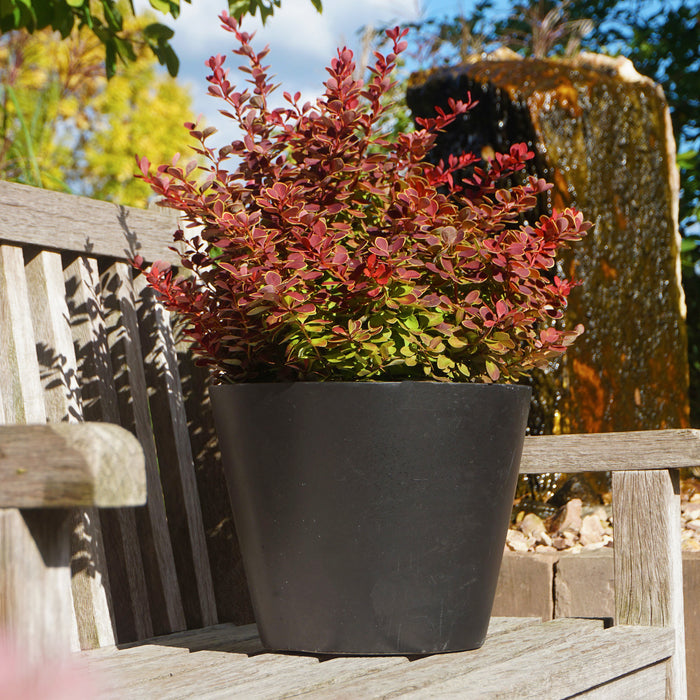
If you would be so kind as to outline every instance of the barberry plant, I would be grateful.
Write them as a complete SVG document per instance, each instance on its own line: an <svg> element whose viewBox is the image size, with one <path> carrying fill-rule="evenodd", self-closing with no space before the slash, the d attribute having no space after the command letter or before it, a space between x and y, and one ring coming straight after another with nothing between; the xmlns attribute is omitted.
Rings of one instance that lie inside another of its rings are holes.
<svg viewBox="0 0 700 700"><path fill-rule="evenodd" d="M568 209L530 221L526 219L549 184L522 171L532 155L523 143L484 161L469 153L432 165L425 158L440 130L473 107L471 99L449 102L449 110L436 109L436 117L417 121L420 129L389 139L377 128L398 55L406 49L405 31L396 28L386 32L394 47L386 55L378 52L367 83L353 77L353 52L340 48L327 71L324 94L314 102L301 104L299 95L283 94L288 107L270 108L273 87L263 60L269 49L256 53L238 23L225 13L220 17L224 28L235 35L251 88L240 90L230 83L222 55L210 58L209 93L227 103L222 113L238 126L242 137L217 150L207 144L214 131L187 124L202 165L180 166L178 158L154 169L144 157L139 162L141 176L161 198L161 204L181 211L184 228L176 231L184 274L158 263L145 273L167 308L182 315L199 361L213 369L221 381L370 380L512 381L561 354L581 331L556 328L573 284L554 274L557 249L581 238L590 225L577 210Z"/></svg>

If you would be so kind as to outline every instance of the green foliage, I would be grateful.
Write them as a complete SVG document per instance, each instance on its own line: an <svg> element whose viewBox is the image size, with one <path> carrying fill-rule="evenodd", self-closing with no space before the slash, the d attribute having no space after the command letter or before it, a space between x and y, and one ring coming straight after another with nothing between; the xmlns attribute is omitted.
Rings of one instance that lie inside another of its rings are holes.
<svg viewBox="0 0 700 700"><path fill-rule="evenodd" d="M166 205L180 211L195 234L175 233L184 248L181 264L193 274L174 279L171 268L156 264L146 274L168 308L182 315L201 361L227 381L431 379L445 381L511 381L559 356L583 329L557 330L572 284L553 274L558 248L581 238L591 225L571 209L527 221L548 184L535 176L524 176L525 162L534 156L523 143L485 161L469 153L433 165L425 159L439 131L472 108L471 102L450 101L450 110L419 122L420 130L388 138L380 127L398 56L407 47L399 28L388 31L389 54L376 53L367 84L355 78L354 54L345 47L330 64L324 95L314 103L300 104L300 95L283 94L290 107L271 109L267 101L273 88L263 62L267 49L257 55L234 19L223 14L221 20L241 45L233 53L247 57L250 65L242 68L254 90L241 90L229 81L223 55L210 58L209 92L226 103L222 113L233 121L241 135L218 151L207 144L215 130L189 126L200 155L208 161L203 178L195 162L180 166L178 158L153 170L147 158L140 159L141 174ZM457 179L467 168L471 175Z"/></svg>
<svg viewBox="0 0 700 700"><path fill-rule="evenodd" d="M19 31L0 36L0 178L117 201L121 204L146 205L150 190L145 184L133 178L133 154L136 149L153 157L167 158L174 148L186 149L187 145L181 124L192 119L189 95L174 79L161 74L150 51L138 41L139 51L134 60L109 81L105 80L102 45L88 29L82 28L64 39L47 29L30 35ZM137 17L125 21L126 36L135 37L152 22L150 17ZM155 120L160 128L152 128Z"/></svg>
<svg viewBox="0 0 700 700"><path fill-rule="evenodd" d="M126 65L136 60L138 45L125 30L124 19L133 16L133 3L126 6L118 0L0 0L0 35L15 30L26 30L31 33L48 28L59 32L65 40L74 29L86 27L97 37L104 48L104 63L107 77L114 76L118 59ZM170 43L173 33L167 26L154 22L144 32L141 39L161 64L166 67L171 76L176 76L179 68L179 61ZM259 12L263 22L280 6L281 0L229 0L229 8L232 14L239 19L245 14L254 15ZM180 0L149 0L151 7L160 13L177 18L180 12ZM310 0L319 13L322 9L321 0Z"/></svg>

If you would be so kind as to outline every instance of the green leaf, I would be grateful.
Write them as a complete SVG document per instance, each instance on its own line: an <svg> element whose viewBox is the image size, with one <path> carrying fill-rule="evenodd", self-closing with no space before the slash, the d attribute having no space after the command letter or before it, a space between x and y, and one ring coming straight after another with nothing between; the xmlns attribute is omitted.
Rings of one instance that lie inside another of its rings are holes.
<svg viewBox="0 0 700 700"><path fill-rule="evenodd" d="M248 13L254 14L254 7L255 5L254 0L229 0L228 5L230 14L237 19L240 20L242 16Z"/></svg>
<svg viewBox="0 0 700 700"><path fill-rule="evenodd" d="M41 176L38 163L34 151L34 144L18 99L15 91L9 84L5 88L15 108L25 142L26 153L25 176L26 183L38 187L42 187Z"/></svg>
<svg viewBox="0 0 700 700"><path fill-rule="evenodd" d="M169 40L174 36L174 32L171 28L159 23L153 23L146 26L143 30L144 34L150 39L158 40L158 42L165 42Z"/></svg>
<svg viewBox="0 0 700 700"><path fill-rule="evenodd" d="M85 2L85 0L65 0L68 5L75 8L83 6Z"/></svg>
<svg viewBox="0 0 700 700"><path fill-rule="evenodd" d="M103 0L103 7L105 18L107 21L109 27L113 32L121 31L123 26L122 16L117 7L111 2Z"/></svg>
<svg viewBox="0 0 700 700"><path fill-rule="evenodd" d="M460 349L467 346L467 343L459 338L454 336L450 336L447 341L450 346L456 349Z"/></svg>
<svg viewBox="0 0 700 700"><path fill-rule="evenodd" d="M114 40L117 52L120 58L126 63L131 62L136 60L136 56L131 42L115 35Z"/></svg>
<svg viewBox="0 0 700 700"><path fill-rule="evenodd" d="M116 70L116 58L117 54L116 43L112 40L105 41L105 64L106 74L108 79L114 77Z"/></svg>
<svg viewBox="0 0 700 700"><path fill-rule="evenodd" d="M179 4L170 2L167 0L149 0L151 7L152 7L163 14L170 14L174 17L177 17L177 13L179 12ZM173 13L173 4L178 8Z"/></svg>
<svg viewBox="0 0 700 700"><path fill-rule="evenodd" d="M685 151L677 154L677 158L676 159L678 167L684 169L691 169L696 167L696 163L698 156L698 151L691 150L689 151Z"/></svg>
<svg viewBox="0 0 700 700"><path fill-rule="evenodd" d="M311 2L315 9L320 13L322 12L322 0L311 0Z"/></svg>
<svg viewBox="0 0 700 700"><path fill-rule="evenodd" d="M404 324L406 328L412 331L420 331L420 326L419 322L415 316L416 315L409 315L403 319Z"/></svg>
<svg viewBox="0 0 700 700"><path fill-rule="evenodd" d="M176 77L179 70L179 60L170 43L159 48L158 53L156 54L161 64L165 64L169 73L172 77Z"/></svg>
<svg viewBox="0 0 700 700"><path fill-rule="evenodd" d="M454 367L455 364L453 360L448 357L444 355L440 355L437 359L437 365L439 369L443 370Z"/></svg>

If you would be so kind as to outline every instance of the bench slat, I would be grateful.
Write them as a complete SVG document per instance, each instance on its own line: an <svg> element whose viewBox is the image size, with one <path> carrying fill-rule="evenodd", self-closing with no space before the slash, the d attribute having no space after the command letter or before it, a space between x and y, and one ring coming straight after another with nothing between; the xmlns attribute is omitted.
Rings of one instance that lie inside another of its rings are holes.
<svg viewBox="0 0 700 700"><path fill-rule="evenodd" d="M147 385L154 400L150 402L150 412L160 465L160 477L167 513L167 520L174 551L185 608L188 628L206 627L218 623L216 604L192 453L176 352L173 342L169 314L157 300L154 290L147 287L144 276L138 276L134 282L139 303L137 308Z"/></svg>
<svg viewBox="0 0 700 700"><path fill-rule="evenodd" d="M207 369L195 365L188 347L185 343L179 341L176 346L185 408L189 421L189 436L196 468L195 472L202 509L202 517L214 587L218 615L219 619L246 625L254 620L254 616L236 533L207 390L209 378Z"/></svg>
<svg viewBox="0 0 700 700"><path fill-rule="evenodd" d="M685 697L686 682L682 568L680 530L679 524L681 520L679 475L677 471L658 470L645 472L637 471L613 473L613 491L615 616L616 624L629 625L650 625L674 628L676 652L670 666L669 679L669 695L680 700Z"/></svg>
<svg viewBox="0 0 700 700"><path fill-rule="evenodd" d="M75 343L84 416L87 420L120 423L119 408L111 357L109 349L97 259L84 256L76 256L67 262L65 269L66 286L73 338ZM147 584L144 573L135 514L132 508L102 510L99 514L107 563L108 579L105 584L109 586L116 635L123 640L142 639L153 635ZM89 608L89 600L79 606Z"/></svg>
<svg viewBox="0 0 700 700"><path fill-rule="evenodd" d="M466 676L436 673L421 690L412 689L400 696L408 700L422 700L428 694L432 697L458 697L468 689L479 689L473 697L532 700L544 698L568 698L593 687L610 683L653 664L665 661L673 652L673 635L671 630L655 630L648 627L615 627L605 630L573 632L570 638L543 638L539 646L494 663L489 660ZM644 679L635 679L632 693L628 697L637 699L644 697ZM357 697L370 698L380 696L365 694L360 684ZM337 694L338 700L352 696Z"/></svg>
<svg viewBox="0 0 700 700"><path fill-rule="evenodd" d="M30 301L48 421L55 423L66 421L75 423L83 420L82 400L78 379L78 367L71 329L62 258L60 253L45 250L34 253L26 265ZM71 585L78 637L74 643L79 649L115 643L109 605L110 595L99 510L95 507L71 509ZM91 503L103 506L115 506L144 503L146 497L142 453L133 436L113 425L88 424L75 429L74 436L66 435L66 444L87 448L84 459L96 482L89 490ZM43 446L53 441L36 436L31 444ZM109 465L109 474L97 461L103 454L107 459L103 466ZM56 434L66 426L57 426ZM131 449L119 449L130 444Z"/></svg>
<svg viewBox="0 0 700 700"><path fill-rule="evenodd" d="M154 210L145 210L8 182L0 181L0 241L31 244L45 248L124 260L136 252L149 261L163 259L176 265L180 258L167 248L172 244L172 234L177 227L177 215L174 211L160 207Z"/></svg>
<svg viewBox="0 0 700 700"><path fill-rule="evenodd" d="M111 689L114 697L209 698L234 696L276 700L288 697L310 697L342 699L400 697L432 697L479 698L483 697L564 698L630 674L626 687L630 697L642 697L648 675L636 676L636 672L654 664L665 663L674 648L671 630L648 628L603 628L601 621L562 619L543 623L533 619L505 620L493 619L483 648L473 651L421 657L409 661L406 657L327 657L259 652L259 639L250 636L247 629L221 625L213 630L200 630L202 639L197 641L196 632L153 640L143 645L122 651L102 650L82 655L92 672ZM227 637L240 640L227 644Z"/></svg>
<svg viewBox="0 0 700 700"><path fill-rule="evenodd" d="M672 430L655 430L585 434L526 436L519 473L526 474L594 472L602 471L664 469L700 466L700 431L693 429L676 429Z"/></svg>
<svg viewBox="0 0 700 700"><path fill-rule="evenodd" d="M25 266L33 327L35 335L36 349L40 368L47 419L52 422L75 421L83 419L77 373L77 364L70 327L64 280L62 259L60 253L40 250L30 257Z"/></svg>
<svg viewBox="0 0 700 700"><path fill-rule="evenodd" d="M178 582L163 499L154 495L162 492L160 481L158 460L150 415L136 311L136 305L131 276L131 268L127 263L115 262L104 271L101 277L101 287L106 314L105 318L113 367L115 374L121 421L122 425L134 431L145 454L148 493L152 495L144 508L137 509L135 514L141 548L143 565L148 585L150 608L154 634L161 634L186 629L186 622Z"/></svg>
<svg viewBox="0 0 700 700"><path fill-rule="evenodd" d="M46 415L34 334L31 320L28 289L24 265L24 256L21 246L0 245L0 328L2 332L2 341L0 345L0 384L3 388L3 412L6 423L42 423L46 421Z"/></svg>

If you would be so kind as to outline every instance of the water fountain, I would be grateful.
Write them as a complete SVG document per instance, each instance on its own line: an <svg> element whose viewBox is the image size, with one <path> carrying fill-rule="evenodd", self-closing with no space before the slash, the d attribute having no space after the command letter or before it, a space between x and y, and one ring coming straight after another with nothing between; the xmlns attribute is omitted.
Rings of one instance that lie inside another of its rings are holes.
<svg viewBox="0 0 700 700"><path fill-rule="evenodd" d="M566 324L583 323L587 330L557 366L537 377L530 426L531 432L599 432L688 426L689 422L687 344L684 321L685 305L680 280L678 217L678 177L675 165L675 146L666 102L659 86L638 74L629 61L588 54L570 60L525 58L498 53L470 63L414 76L406 99L415 116L430 116L434 105L446 106L448 98L464 98L468 91L480 104L441 136L434 153L436 159L464 149L484 155L506 149L513 143L526 141L535 155L531 169L554 184L541 208L577 206L596 227L560 262L565 273L582 281L572 294Z"/></svg>

